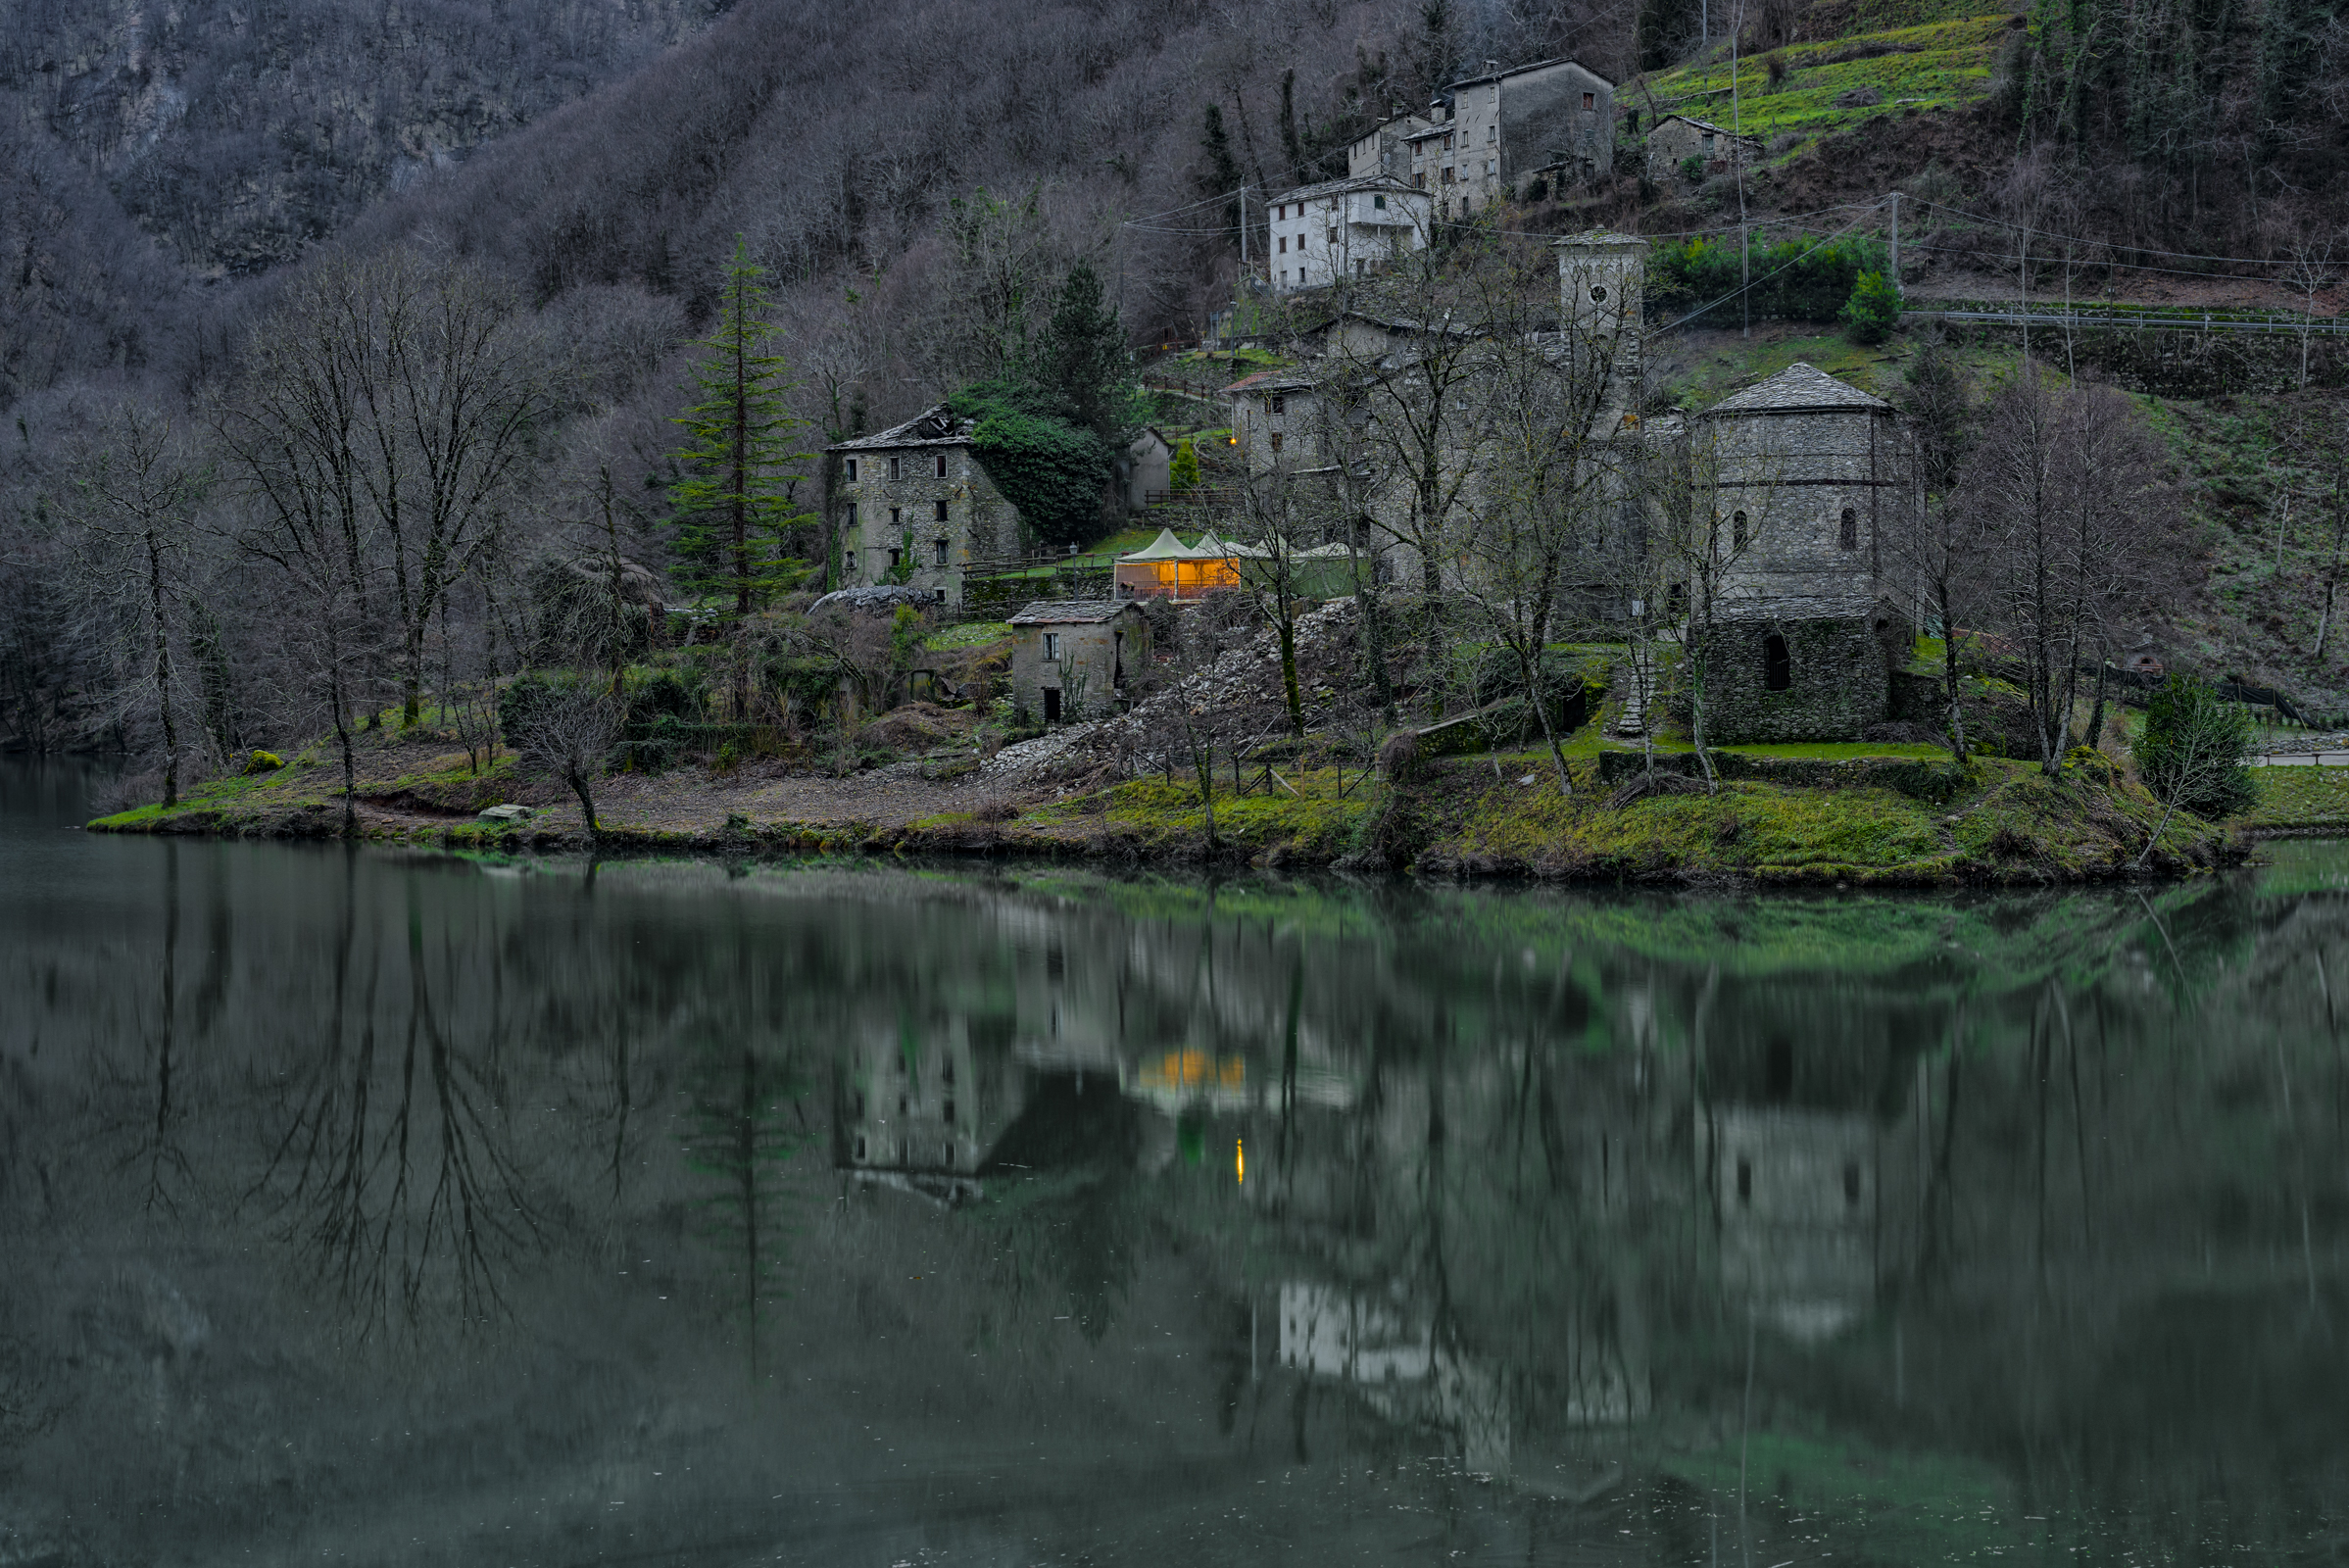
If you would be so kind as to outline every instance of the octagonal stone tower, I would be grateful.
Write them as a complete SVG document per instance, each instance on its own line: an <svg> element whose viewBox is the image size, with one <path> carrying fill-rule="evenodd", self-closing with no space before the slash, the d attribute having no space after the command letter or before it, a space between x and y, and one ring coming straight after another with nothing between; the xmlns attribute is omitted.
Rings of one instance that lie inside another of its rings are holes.
<svg viewBox="0 0 2349 1568"><path fill-rule="evenodd" d="M1852 740L1888 711L1890 661L1906 653L1909 630L1881 601L1882 536L1908 496L1894 412L1888 404L1801 362L1697 416L1694 501L1700 518L1708 502L1720 529L1720 583L1714 612L1709 738L1725 741Z"/></svg>

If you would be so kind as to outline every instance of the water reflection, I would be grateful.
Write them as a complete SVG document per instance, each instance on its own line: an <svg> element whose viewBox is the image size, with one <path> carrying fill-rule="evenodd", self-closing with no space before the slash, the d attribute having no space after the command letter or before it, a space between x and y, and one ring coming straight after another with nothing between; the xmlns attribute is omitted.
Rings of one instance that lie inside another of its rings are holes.
<svg viewBox="0 0 2349 1568"><path fill-rule="evenodd" d="M1193 1560L1938 1561L1992 1552L2054 1561L2325 1560L2349 1494L2339 1323L2348 1093L2332 987L2349 959L2342 850L2286 845L2263 874L2184 888L1961 899L1580 896L820 868L487 866L267 846L120 843L54 833L73 792L0 772L0 1562L345 1556L383 1561L880 1561Z"/></svg>

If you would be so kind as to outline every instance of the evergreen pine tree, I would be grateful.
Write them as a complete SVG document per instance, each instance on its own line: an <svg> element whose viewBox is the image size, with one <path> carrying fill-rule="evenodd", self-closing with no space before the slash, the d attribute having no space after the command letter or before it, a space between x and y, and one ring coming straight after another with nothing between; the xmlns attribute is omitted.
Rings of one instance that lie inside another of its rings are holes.
<svg viewBox="0 0 2349 1568"><path fill-rule="evenodd" d="M794 507L795 489L811 455L795 450L797 433L807 422L790 414L784 396L793 384L785 359L771 347L778 332L764 318L771 302L763 283L764 270L754 264L740 235L722 286L718 325L699 346L705 351L693 376L701 400L675 420L689 432L686 447L672 455L684 475L672 489L684 584L696 593L732 592L737 615L748 616L763 595L795 585L807 568L787 552L789 530L813 519Z"/></svg>
<svg viewBox="0 0 2349 1568"><path fill-rule="evenodd" d="M1093 431L1111 447L1121 445L1133 426L1134 375L1125 330L1114 310L1107 304L1099 278L1090 265L1080 261L1065 275L1037 357L1035 379L1052 394L1071 421Z"/></svg>

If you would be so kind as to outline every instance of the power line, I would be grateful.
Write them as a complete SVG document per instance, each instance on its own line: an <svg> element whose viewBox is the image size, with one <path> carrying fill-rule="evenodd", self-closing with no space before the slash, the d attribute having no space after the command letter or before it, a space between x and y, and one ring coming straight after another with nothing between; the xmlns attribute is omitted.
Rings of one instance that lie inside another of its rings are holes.
<svg viewBox="0 0 2349 1568"><path fill-rule="evenodd" d="M2110 241L2089 240L2043 230L2032 230L2051 241L2086 246L2105 246L2125 252L2231 265L2293 266L2296 262L2290 259L2229 257L2169 251L2156 248ZM2028 226L2009 220L1984 217L1941 204L1910 197L1921 205L1976 222L2022 231ZM2116 263L2107 265L2134 265ZM2189 273L2179 275L2203 275Z"/></svg>

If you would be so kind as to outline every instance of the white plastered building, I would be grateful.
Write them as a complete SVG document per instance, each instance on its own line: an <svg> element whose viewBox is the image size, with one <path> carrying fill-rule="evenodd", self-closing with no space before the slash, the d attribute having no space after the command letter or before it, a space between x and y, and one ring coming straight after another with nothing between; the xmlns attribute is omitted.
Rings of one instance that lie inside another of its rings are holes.
<svg viewBox="0 0 2349 1568"><path fill-rule="evenodd" d="M1433 205L1428 193L1391 175L1375 174L1299 187L1274 196L1269 217L1268 266L1273 286L1281 292L1330 285L1343 277L1367 275L1427 245Z"/></svg>

